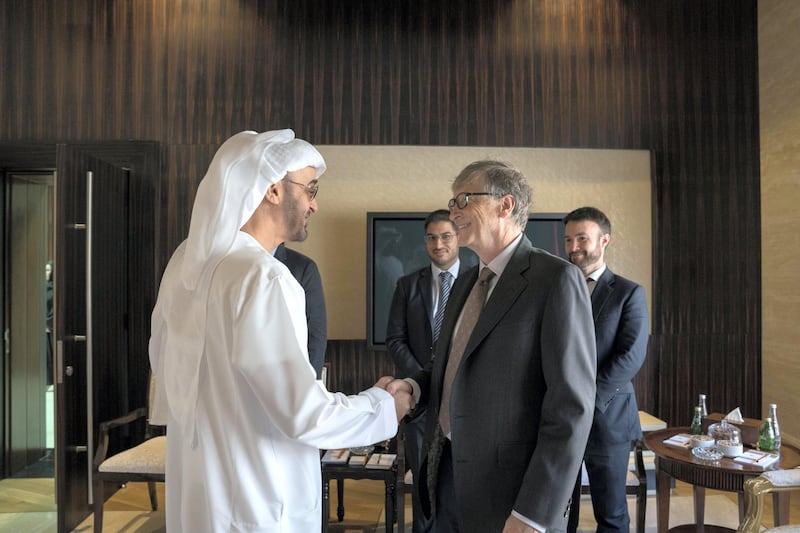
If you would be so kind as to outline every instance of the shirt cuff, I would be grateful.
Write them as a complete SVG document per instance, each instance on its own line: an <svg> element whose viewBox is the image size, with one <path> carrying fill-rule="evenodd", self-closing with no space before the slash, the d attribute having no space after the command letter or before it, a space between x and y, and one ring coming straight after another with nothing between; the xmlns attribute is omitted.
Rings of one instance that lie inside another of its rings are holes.
<svg viewBox="0 0 800 533"><path fill-rule="evenodd" d="M536 522L531 520L524 516L513 510L512 511L512 515L526 524L531 527L542 533L546 533L546 529L542 526Z"/></svg>

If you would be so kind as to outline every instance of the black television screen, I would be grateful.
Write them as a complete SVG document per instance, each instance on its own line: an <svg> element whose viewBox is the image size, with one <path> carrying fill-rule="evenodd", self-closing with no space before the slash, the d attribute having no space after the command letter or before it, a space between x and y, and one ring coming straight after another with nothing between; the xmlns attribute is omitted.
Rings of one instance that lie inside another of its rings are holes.
<svg viewBox="0 0 800 533"><path fill-rule="evenodd" d="M424 241L424 220L429 213L367 212L367 344L370 349L385 349L385 340L387 320L396 283L399 278L430 264ZM555 213L530 214L525 233L534 245L565 259L563 214ZM471 250L462 247L459 252L461 262L467 266L477 265L479 259Z"/></svg>

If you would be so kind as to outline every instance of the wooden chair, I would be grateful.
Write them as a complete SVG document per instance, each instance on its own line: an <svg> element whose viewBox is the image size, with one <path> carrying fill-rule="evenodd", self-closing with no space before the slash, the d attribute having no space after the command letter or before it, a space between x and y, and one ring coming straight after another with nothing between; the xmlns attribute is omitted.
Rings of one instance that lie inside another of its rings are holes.
<svg viewBox="0 0 800 533"><path fill-rule="evenodd" d="M140 407L121 417L100 424L97 450L93 461L94 533L102 533L103 519L103 508L105 500L105 482L111 482L123 485L129 482L147 482L152 511L158 510L158 504L155 486L155 482L165 482L166 442L165 428L161 426L151 426L149 422L155 387L155 378L151 375L148 399L148 407ZM111 431L129 427L143 419L145 423L145 437L142 443L108 457L109 438Z"/></svg>
<svg viewBox="0 0 800 533"><path fill-rule="evenodd" d="M764 495L773 494L800 489L800 468L793 469L768 471L754 478L748 479L744 484L744 499L746 506L745 515L736 533L756 533L760 532L764 506ZM800 532L800 525L793 526L787 525L765 530L769 532Z"/></svg>
<svg viewBox="0 0 800 533"><path fill-rule="evenodd" d="M632 449L634 457L634 470L629 470L626 481L626 494L636 496L636 529L637 533L645 533L646 506L647 498L647 480L643 457L643 450L644 446L642 440L637 440L632 442ZM581 494L588 495L591 493L589 484L585 481L581 487Z"/></svg>

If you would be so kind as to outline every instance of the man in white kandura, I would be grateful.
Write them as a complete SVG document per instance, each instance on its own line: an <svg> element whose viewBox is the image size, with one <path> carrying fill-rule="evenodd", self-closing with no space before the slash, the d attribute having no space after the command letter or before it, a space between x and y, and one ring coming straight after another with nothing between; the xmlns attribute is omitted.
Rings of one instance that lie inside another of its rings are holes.
<svg viewBox="0 0 800 533"><path fill-rule="evenodd" d="M371 444L395 436L398 420L409 410L411 399L406 395L393 397L382 388L389 379L384 377L376 386L354 396L329 392L317 378L308 358L304 291L287 268L270 254L280 242L305 240L308 219L317 209L318 179L325 169L324 159L312 145L295 137L291 129L262 133L240 132L222 144L200 184L194 204L188 238L177 248L164 273L151 325L150 360L158 385L153 422L168 425L166 480L166 519L169 532L280 532L307 533L321 529L321 479L319 450Z"/></svg>

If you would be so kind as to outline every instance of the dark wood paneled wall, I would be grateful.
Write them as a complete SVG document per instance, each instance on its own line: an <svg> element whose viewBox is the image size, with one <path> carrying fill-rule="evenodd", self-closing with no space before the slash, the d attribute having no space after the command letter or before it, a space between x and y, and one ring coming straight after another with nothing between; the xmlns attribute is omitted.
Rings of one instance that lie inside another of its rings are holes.
<svg viewBox="0 0 800 533"><path fill-rule="evenodd" d="M255 0L145 0L52 2L4 2L0 10L2 78L0 82L0 141L147 139L166 144L165 176L156 210L162 237L155 260L161 267L187 230L193 192L216 146L236 130L290 127L314 143L473 145L649 149L653 151L653 354L658 354L657 389L645 391L646 406L673 423L687 423L697 392L707 392L712 411L740 405L747 416L760 416L761 302L756 0L551 0L401 2L282 0L263 2ZM352 343L333 343L333 355L360 372L373 371L356 351L350 355L339 353Z"/></svg>

